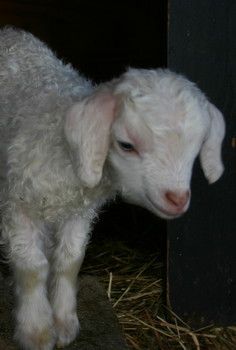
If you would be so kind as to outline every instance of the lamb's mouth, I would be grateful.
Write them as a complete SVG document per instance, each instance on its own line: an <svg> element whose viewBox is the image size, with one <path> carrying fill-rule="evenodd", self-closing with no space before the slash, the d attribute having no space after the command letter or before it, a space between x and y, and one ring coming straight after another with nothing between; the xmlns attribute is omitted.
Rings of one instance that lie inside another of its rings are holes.
<svg viewBox="0 0 236 350"><path fill-rule="evenodd" d="M145 193L145 196L148 203L154 213L160 213L164 218L171 219L178 218L182 214L184 213L173 213L156 204L149 195L148 193Z"/></svg>

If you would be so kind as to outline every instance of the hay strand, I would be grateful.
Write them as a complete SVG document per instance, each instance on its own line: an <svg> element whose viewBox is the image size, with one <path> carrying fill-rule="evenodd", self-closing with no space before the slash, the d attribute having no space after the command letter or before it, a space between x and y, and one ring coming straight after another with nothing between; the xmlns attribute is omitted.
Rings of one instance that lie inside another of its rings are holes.
<svg viewBox="0 0 236 350"><path fill-rule="evenodd" d="M229 350L236 349L236 327L232 326L227 328L217 328L212 325L198 329L193 329L163 303L163 267L157 256L149 256L137 250L128 248L123 242L111 243L105 243L101 254L101 246L98 247L90 246L85 264L83 268L84 272L100 276L100 280L106 288L108 297L112 304L124 332L129 348L135 350L173 350L177 349L188 350ZM96 249L100 249L100 253L96 254Z"/></svg>

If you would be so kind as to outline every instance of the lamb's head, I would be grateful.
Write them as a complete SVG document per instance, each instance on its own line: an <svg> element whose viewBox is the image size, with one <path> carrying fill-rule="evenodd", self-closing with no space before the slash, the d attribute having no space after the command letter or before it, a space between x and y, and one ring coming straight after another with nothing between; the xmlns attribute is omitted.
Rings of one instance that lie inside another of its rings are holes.
<svg viewBox="0 0 236 350"><path fill-rule="evenodd" d="M223 169L221 158L221 146L225 131L223 118L219 110L210 103L195 85L186 79L167 70L141 70L131 69L120 78L96 91L93 95L77 104L69 111L66 122L66 136L71 148L78 175L87 187L94 187L100 182L104 164L108 164L112 169L114 183L127 201L143 206L160 216L166 218L173 218L182 214L187 210L190 200L190 185L193 163L199 153L203 170L209 182L213 183L222 175Z"/></svg>

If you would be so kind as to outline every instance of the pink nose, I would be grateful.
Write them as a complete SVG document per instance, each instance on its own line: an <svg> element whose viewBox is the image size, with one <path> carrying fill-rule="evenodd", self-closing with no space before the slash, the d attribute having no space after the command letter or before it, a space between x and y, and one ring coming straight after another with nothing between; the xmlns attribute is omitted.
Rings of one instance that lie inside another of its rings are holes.
<svg viewBox="0 0 236 350"><path fill-rule="evenodd" d="M183 209L188 202L190 195L190 191L180 191L182 192L174 191L167 191L165 194L165 199L167 200L168 204L177 209Z"/></svg>

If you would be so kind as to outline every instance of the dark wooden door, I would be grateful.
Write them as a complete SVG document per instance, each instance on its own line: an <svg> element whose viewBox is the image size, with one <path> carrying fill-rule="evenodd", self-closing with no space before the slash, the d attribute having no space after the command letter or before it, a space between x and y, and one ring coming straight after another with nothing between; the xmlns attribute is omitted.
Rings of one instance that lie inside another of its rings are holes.
<svg viewBox="0 0 236 350"><path fill-rule="evenodd" d="M236 147L236 34L236 4L234 0L215 1L211 0L193 0L189 1L169 0L168 66L175 71L185 74L199 85L224 114L227 126L227 133L224 144L223 155L225 166L225 172L221 180L209 187L197 162L194 169L192 203L189 212L181 219L168 223L169 253L168 264L168 293L169 301L175 312L186 320L191 320L196 324L206 324L211 322L222 325L235 324L236 320Z"/></svg>

